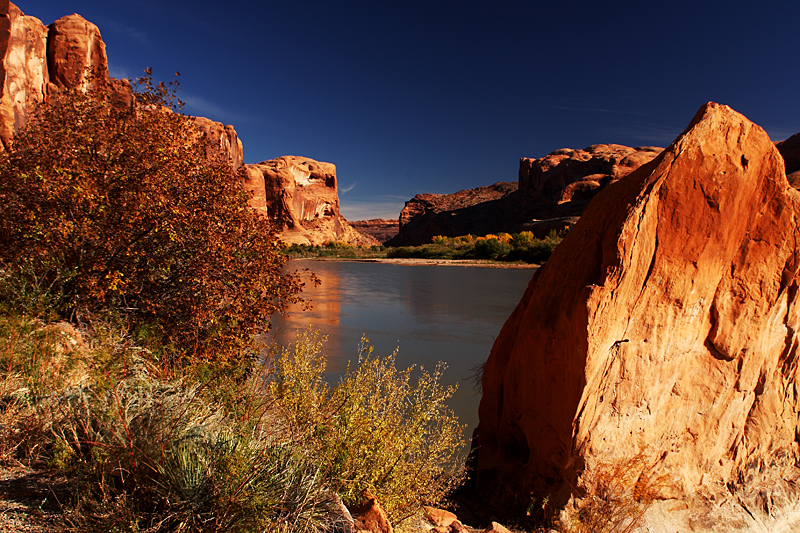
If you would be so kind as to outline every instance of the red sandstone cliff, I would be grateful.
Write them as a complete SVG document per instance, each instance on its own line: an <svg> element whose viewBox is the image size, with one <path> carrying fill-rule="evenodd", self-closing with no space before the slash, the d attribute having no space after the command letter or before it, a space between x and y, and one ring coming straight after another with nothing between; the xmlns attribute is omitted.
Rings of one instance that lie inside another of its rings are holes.
<svg viewBox="0 0 800 533"><path fill-rule="evenodd" d="M85 88L90 81L89 75L98 76L108 82L122 104L131 105L132 93L126 80L108 79L108 63L105 44L97 26L77 14L65 16L46 27L39 19L23 14L18 7L6 0L0 0L0 122L0 142L7 148L14 135L27 124L28 116L35 105L43 100L49 92L65 88ZM215 150L238 169L242 164L243 147L233 127L203 118L195 118L196 122L202 133L210 139Z"/></svg>
<svg viewBox="0 0 800 533"><path fill-rule="evenodd" d="M38 19L24 15L18 8L7 0L0 0L0 74L0 140L5 148L16 132L27 124L28 115L33 106L42 101L47 91L49 77L46 53L47 49L47 28Z"/></svg>
<svg viewBox="0 0 800 533"><path fill-rule="evenodd" d="M281 230L281 240L288 243L315 244L336 241L352 244L378 244L375 240L354 230L340 214L337 182L335 165L302 157L284 156L257 164L245 165L245 188L253 192L252 207L275 222Z"/></svg>
<svg viewBox="0 0 800 533"><path fill-rule="evenodd" d="M0 0L0 74L2 81L0 96L0 140L6 149L18 131L25 126L32 108L51 92L67 88L86 88L91 81L90 74L109 82L122 105L131 105L133 101L130 85L124 80L109 79L106 48L98 27L76 14L66 16L46 27L36 18L24 15L17 7L6 0ZM276 221L283 230L282 238L287 242L307 242L318 244L329 241L341 241L353 244L378 244L373 238L361 234L351 228L340 214L335 165L304 158L284 157L256 165L249 165L243 171L246 188L256 193L251 203L257 210ZM192 117L201 134L209 140L209 157L221 157L237 169L243 167L243 145L234 128L203 117Z"/></svg>
<svg viewBox="0 0 800 533"><path fill-rule="evenodd" d="M787 183L783 158L763 130L726 106L707 104L697 114L687 129L662 155L598 194L550 260L537 273L497 339L485 367L479 425L474 443L477 486L502 509L523 508L536 496L563 505L570 494L579 506L582 487L601 477L608 464L630 464L625 474L631 492L638 483L656 479L656 502L644 518L653 531L789 530L800 526L796 516L800 478L798 350L800 346L800 225L800 194Z"/></svg>
<svg viewBox="0 0 800 533"><path fill-rule="evenodd" d="M397 235L399 230L399 223L398 219L368 219L370 220L349 221L349 224L360 233L375 239L378 243L385 243Z"/></svg>
<svg viewBox="0 0 800 533"><path fill-rule="evenodd" d="M434 235L454 236L531 230L542 238L552 229L559 230L574 223L581 214L590 200L604 187L627 175L643 164L653 159L663 149L655 147L641 147L633 148L612 144L597 144L583 150L559 149L539 159L521 158L517 183L501 182L488 186L465 190L452 194L421 194L408 201L400 215L400 225L398 235L387 243L391 245L417 245L429 242Z"/></svg>

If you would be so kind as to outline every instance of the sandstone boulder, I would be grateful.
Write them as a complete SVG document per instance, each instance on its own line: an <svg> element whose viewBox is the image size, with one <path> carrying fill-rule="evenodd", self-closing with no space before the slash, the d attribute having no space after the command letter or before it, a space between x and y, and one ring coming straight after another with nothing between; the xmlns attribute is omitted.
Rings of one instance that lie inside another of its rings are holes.
<svg viewBox="0 0 800 533"><path fill-rule="evenodd" d="M505 512L522 511L532 499L548 497L556 506L581 497L589 479L600 480L609 465L631 465L625 476L636 487L650 479L655 502L644 518L657 531L733 531L759 527L766 531L794 527L800 483L798 442L800 318L800 227L800 194L788 185L781 156L763 130L726 106L710 103L702 107L684 133L657 158L598 194L547 264L539 269L496 341L483 374L480 422L473 442L477 488Z"/></svg>
<svg viewBox="0 0 800 533"><path fill-rule="evenodd" d="M47 29L39 19L24 15L15 5L3 0L0 4L0 57L2 61L0 67L0 137L3 147L7 149L15 133L26 125L29 113L35 105L44 99L49 78L47 60Z"/></svg>
<svg viewBox="0 0 800 533"><path fill-rule="evenodd" d="M350 508L355 524L355 528L358 533L393 533L393 529L383 508L375 497L369 493L365 491L364 495L365 501L360 505Z"/></svg>
<svg viewBox="0 0 800 533"><path fill-rule="evenodd" d="M335 241L353 244L378 244L375 240L361 234L352 228L340 214L337 182L335 165L303 157L285 156L257 164L245 165L245 188L254 193L250 205L262 214L275 221L281 230L281 239L286 243L317 244Z"/></svg>
<svg viewBox="0 0 800 533"><path fill-rule="evenodd" d="M423 512L428 521L435 526L448 529L453 522L458 520L458 518L454 513L441 509L428 506L423 506Z"/></svg>

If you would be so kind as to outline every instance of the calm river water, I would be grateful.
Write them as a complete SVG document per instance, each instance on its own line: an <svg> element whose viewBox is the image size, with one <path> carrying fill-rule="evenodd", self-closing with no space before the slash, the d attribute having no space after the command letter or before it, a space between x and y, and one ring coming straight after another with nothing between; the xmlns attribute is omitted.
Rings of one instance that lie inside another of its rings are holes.
<svg viewBox="0 0 800 533"><path fill-rule="evenodd" d="M288 264L291 269L311 269L323 283L314 290L308 283L303 297L313 303L313 309L304 311L299 307L291 309L288 315L274 319L271 335L280 345L293 341L297 331L312 326L328 337L325 352L328 356L328 372L334 380L346 367L348 361L357 359L357 349L361 336L365 334L375 348L374 354L384 356L399 348L397 359L398 369L419 364L432 371L439 360L448 363L443 379L447 384L459 382L459 389L451 403L461 422L468 425L465 436L469 437L478 420L479 394L475 392L469 378L474 368L485 361L502 326L521 298L533 274L533 269L508 269L462 266L401 265L393 264L334 261L294 260Z"/></svg>

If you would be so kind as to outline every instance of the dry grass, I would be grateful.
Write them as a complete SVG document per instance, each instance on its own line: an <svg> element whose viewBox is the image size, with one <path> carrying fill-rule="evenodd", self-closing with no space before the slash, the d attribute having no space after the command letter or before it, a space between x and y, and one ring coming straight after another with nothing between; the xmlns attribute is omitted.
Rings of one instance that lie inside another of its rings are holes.
<svg viewBox="0 0 800 533"><path fill-rule="evenodd" d="M626 460L600 464L583 474L580 484L582 497L576 500L574 507L566 510L560 522L559 530L565 533L631 533L642 527L644 514L656 498L666 482L665 478L655 475L647 466L643 452Z"/></svg>

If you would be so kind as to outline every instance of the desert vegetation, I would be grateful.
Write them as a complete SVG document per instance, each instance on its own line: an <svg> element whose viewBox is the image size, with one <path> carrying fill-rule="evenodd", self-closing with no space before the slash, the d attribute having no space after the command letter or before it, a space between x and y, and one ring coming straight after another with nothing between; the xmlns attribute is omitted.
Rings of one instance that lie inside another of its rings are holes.
<svg viewBox="0 0 800 533"><path fill-rule="evenodd" d="M172 86L139 79L135 106L122 105L100 81L87 92L59 92L38 108L32 121L0 162L0 467L32 467L65 480L68 496L59 500L59 531L320 531L335 518L339 502L358 505L365 489L376 496L396 523L415 513L423 503L438 503L460 479L460 462L451 455L462 446L461 427L445 403L454 390L440 384L442 369L397 369L394 356L376 357L365 339L357 359L336 385L324 381L324 340L308 331L290 346L269 349L258 342L272 315L299 298L299 277L282 269L286 260L270 224L249 211L239 177L225 161L218 161L180 109Z"/></svg>
<svg viewBox="0 0 800 533"><path fill-rule="evenodd" d="M468 235L456 237L435 236L430 243L418 246L391 247L377 246L356 246L335 242L318 245L293 244L282 249L285 254L293 258L305 258L309 257L355 259L392 258L486 260L501 262L521 262L535 264L544 264L566 234L567 230L559 232L553 231L545 238L536 238L532 232L526 231L512 234L504 233L481 236Z"/></svg>
<svg viewBox="0 0 800 533"><path fill-rule="evenodd" d="M481 236L470 235L455 237L435 236L430 244L418 246L390 248L387 253L387 257L408 257L432 259L436 258L451 259L482 259L506 262L521 262L542 264L547 260L566 234L566 230L561 233L553 231L546 237L542 239L536 238L532 232L526 231L512 234L504 233Z"/></svg>

